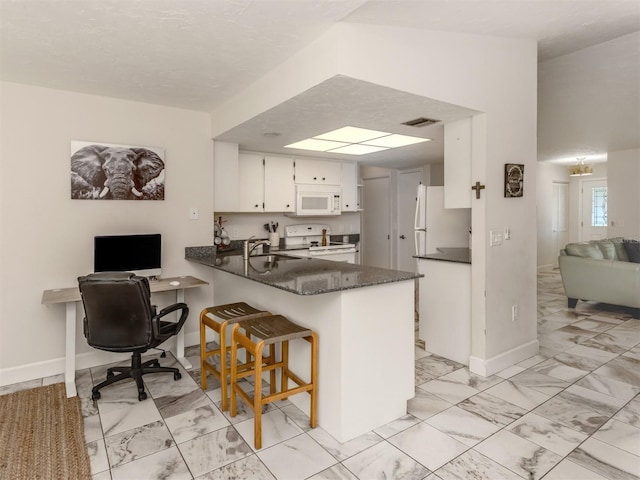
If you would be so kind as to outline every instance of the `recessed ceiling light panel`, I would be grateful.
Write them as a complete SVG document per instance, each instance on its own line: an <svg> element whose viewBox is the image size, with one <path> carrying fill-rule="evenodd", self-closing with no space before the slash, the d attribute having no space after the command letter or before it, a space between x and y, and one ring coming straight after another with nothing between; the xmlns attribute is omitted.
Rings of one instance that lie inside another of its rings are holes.
<svg viewBox="0 0 640 480"><path fill-rule="evenodd" d="M420 138L416 137L397 134L393 134L386 136L375 139L361 142L366 145L383 146L381 147L395 148L429 141L432 139Z"/></svg>
<svg viewBox="0 0 640 480"><path fill-rule="evenodd" d="M319 151L327 151L338 147L350 145L348 144L350 143L315 139L316 138L311 138L296 142L285 146L285 148L293 148L306 150Z"/></svg>
<svg viewBox="0 0 640 480"><path fill-rule="evenodd" d="M346 126L339 129L328 132L327 133L315 136L312 138L353 143L358 143L388 135L391 133L350 126Z"/></svg>
<svg viewBox="0 0 640 480"><path fill-rule="evenodd" d="M389 148L360 144L352 144L345 146L330 150L330 153L336 153L356 155L361 155L371 153L388 149Z"/></svg>

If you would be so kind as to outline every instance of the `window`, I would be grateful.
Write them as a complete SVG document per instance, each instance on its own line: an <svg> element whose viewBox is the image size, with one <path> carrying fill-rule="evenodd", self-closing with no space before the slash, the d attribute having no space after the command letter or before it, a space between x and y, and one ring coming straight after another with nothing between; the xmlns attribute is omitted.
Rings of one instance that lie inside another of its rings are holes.
<svg viewBox="0 0 640 480"><path fill-rule="evenodd" d="M607 186L603 187L596 187L592 189L592 210L591 221L592 227L606 227L608 223L607 222Z"/></svg>

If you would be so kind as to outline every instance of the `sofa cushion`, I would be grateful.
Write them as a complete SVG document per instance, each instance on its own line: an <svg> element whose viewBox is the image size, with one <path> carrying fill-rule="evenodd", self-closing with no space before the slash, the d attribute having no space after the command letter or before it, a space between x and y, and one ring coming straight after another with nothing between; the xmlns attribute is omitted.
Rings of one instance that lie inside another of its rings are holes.
<svg viewBox="0 0 640 480"><path fill-rule="evenodd" d="M596 259L603 259L605 258L601 250L596 243L580 242L582 243L571 243L567 244L565 249L567 254L572 256L576 256L589 258Z"/></svg>
<svg viewBox="0 0 640 480"><path fill-rule="evenodd" d="M604 239L602 240L598 240L595 242L598 246L603 254L604 258L610 260L618 260L617 253L614 243L610 240Z"/></svg>
<svg viewBox="0 0 640 480"><path fill-rule="evenodd" d="M624 244L624 237L616 237L609 240L614 244L616 251L617 260L622 261L629 261Z"/></svg>
<svg viewBox="0 0 640 480"><path fill-rule="evenodd" d="M640 242L636 240L624 240L624 244L626 252L630 262L640 263Z"/></svg>

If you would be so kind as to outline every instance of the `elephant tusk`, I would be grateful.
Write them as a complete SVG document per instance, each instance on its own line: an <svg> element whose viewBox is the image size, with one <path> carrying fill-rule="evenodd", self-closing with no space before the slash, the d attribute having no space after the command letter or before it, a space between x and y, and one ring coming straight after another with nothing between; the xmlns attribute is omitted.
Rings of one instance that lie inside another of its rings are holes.
<svg viewBox="0 0 640 480"><path fill-rule="evenodd" d="M138 197L142 197L143 195L142 193L138 191L135 187L132 187L131 191L134 195Z"/></svg>
<svg viewBox="0 0 640 480"><path fill-rule="evenodd" d="M105 186L101 192L99 196L100 198L104 198L108 193L109 191L109 187Z"/></svg>

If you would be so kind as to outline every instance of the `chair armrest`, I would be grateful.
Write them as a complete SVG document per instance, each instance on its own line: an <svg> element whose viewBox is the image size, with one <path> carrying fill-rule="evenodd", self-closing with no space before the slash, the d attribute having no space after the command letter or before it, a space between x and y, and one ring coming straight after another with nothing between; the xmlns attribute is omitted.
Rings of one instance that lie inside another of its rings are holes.
<svg viewBox="0 0 640 480"><path fill-rule="evenodd" d="M154 330L154 334L156 338L167 337L167 338L179 332L188 317L189 311L187 304L183 303L176 303L163 308L160 312L153 316L152 322ZM161 327L161 319L165 316L180 309L181 311L180 317L177 322L170 322L175 323L176 327L169 335L160 335Z"/></svg>

